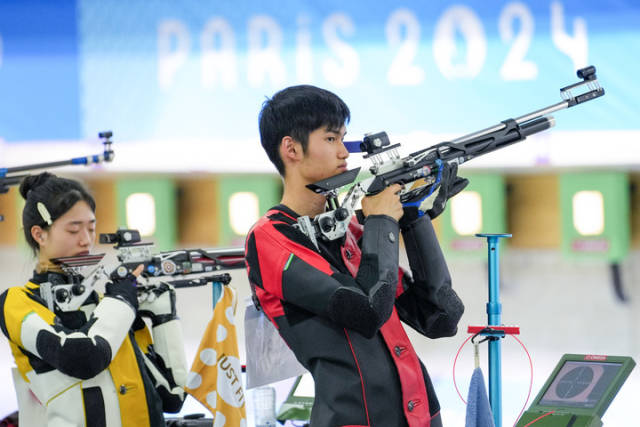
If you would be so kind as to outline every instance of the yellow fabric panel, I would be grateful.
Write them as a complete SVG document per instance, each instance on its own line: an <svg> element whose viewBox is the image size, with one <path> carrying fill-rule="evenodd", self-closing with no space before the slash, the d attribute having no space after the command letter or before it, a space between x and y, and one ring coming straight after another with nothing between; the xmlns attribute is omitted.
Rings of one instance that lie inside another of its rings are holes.
<svg viewBox="0 0 640 427"><path fill-rule="evenodd" d="M30 383L29 379L27 378L26 373L32 370L32 368L29 362L28 358L20 349L17 345L10 341L9 342L10 348L15 360L16 366L19 372L23 379L26 383Z"/></svg>
<svg viewBox="0 0 640 427"><path fill-rule="evenodd" d="M112 377L118 396L122 426L148 427L150 423L148 408L143 382L131 340L128 336L122 344L117 354L109 366L109 371ZM123 395L122 390L127 390Z"/></svg>
<svg viewBox="0 0 640 427"><path fill-rule="evenodd" d="M153 344L153 340L150 332L148 327L145 325L143 329L136 330L134 334L135 340L140 348L145 354L148 353L148 347Z"/></svg>
<svg viewBox="0 0 640 427"><path fill-rule="evenodd" d="M15 360L16 365L23 379L29 383L26 373L32 370L28 358L22 351L21 330L24 319L30 315L39 315L47 324L54 325L55 314L46 307L31 299L28 295L30 289L34 289L39 286L30 282L24 288L16 287L9 288L3 309L4 311L5 321L10 340L10 347Z"/></svg>
<svg viewBox="0 0 640 427"><path fill-rule="evenodd" d="M33 300L27 294L28 291L24 288L17 287L13 287L8 290L7 297L5 301L4 310L5 321L9 335L11 341L22 347L21 336L21 331L22 323L27 316L34 312L38 315L46 322L51 325L54 323L55 314L49 310L44 306Z"/></svg>

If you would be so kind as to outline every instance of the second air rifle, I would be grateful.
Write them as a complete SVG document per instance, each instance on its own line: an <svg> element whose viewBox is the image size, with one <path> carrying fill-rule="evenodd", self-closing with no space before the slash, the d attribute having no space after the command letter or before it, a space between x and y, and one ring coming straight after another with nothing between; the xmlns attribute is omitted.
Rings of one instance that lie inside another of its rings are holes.
<svg viewBox="0 0 640 427"><path fill-rule="evenodd" d="M143 268L141 278L146 279L147 285L140 279L138 287L139 291L144 291L148 287L153 287L152 282L160 282L172 285L175 288L202 286L214 282L219 282L225 285L231 282L231 276L227 273L221 273L222 270L237 269L245 268L244 248L188 249L180 249L162 252L152 253L153 243L141 242L140 231L129 229L120 229L113 233L100 233L100 243L107 244L114 244L120 264L114 269L110 275L112 279L125 277L142 264Z"/></svg>
<svg viewBox="0 0 640 427"><path fill-rule="evenodd" d="M0 167L0 194L7 193L10 187L19 185L24 178L32 171L57 167L72 165L89 165L112 161L114 157L114 152L112 148L112 142L111 138L114 134L110 131L103 131L98 134L102 140L103 146L103 152L99 154L73 158L65 160L46 162L42 163L11 167ZM0 222L4 219L0 214Z"/></svg>
<svg viewBox="0 0 640 427"><path fill-rule="evenodd" d="M604 90L598 83L594 65L576 71L581 81L559 89L562 101L513 119L507 119L494 126L463 136L454 140L437 144L402 158L398 152L399 144L392 144L386 132L368 134L360 141L344 143L350 152L363 152L365 159L371 160L370 176L354 184L360 172L360 168L353 169L306 186L311 190L327 196L328 211L311 218L307 216L298 217L297 227L318 247L318 239L335 240L344 236L361 197L376 194L393 184L412 184L411 188L400 191L400 199L403 204L420 200L432 192L439 183L437 178L442 167L446 163L460 165L478 157L506 147L524 140L529 136L555 126L555 120L550 114L560 110L576 106L604 95ZM341 203L338 199L339 190L347 185L351 185Z"/></svg>
<svg viewBox="0 0 640 427"><path fill-rule="evenodd" d="M117 252L118 264L115 268L103 264L104 253L57 258L50 260L68 275L66 280L56 278L56 282L41 283L41 293L50 310L70 311L77 310L89 297L97 284L105 279L110 280L124 278L142 264L143 270L137 280L138 301L146 300L156 291L166 289L167 285L177 288L204 286L213 283L230 284L231 276L223 270L244 268L244 248L194 249L181 249L152 253L153 243L141 241L140 231L131 229L120 229L113 233L100 233L100 243L113 245Z"/></svg>

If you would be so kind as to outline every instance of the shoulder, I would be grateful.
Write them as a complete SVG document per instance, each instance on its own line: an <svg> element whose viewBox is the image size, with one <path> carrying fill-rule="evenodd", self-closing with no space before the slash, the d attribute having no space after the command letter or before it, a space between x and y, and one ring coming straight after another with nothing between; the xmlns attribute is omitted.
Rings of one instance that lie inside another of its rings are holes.
<svg viewBox="0 0 640 427"><path fill-rule="evenodd" d="M51 324L56 315L43 305L39 297L32 293L28 286L37 286L30 283L25 286L18 286L9 288L0 295L0 329L9 339L19 337L19 331L23 321L30 313L35 313Z"/></svg>
<svg viewBox="0 0 640 427"><path fill-rule="evenodd" d="M296 227L297 221L293 215L277 206L268 211L252 228L248 234L246 242L246 249L248 254L252 248L261 252L264 250L275 250L279 248L285 248L290 251L295 247L305 247L313 250L313 245L309 239Z"/></svg>
<svg viewBox="0 0 640 427"><path fill-rule="evenodd" d="M0 306L11 305L16 302L23 301L28 301L31 299L30 296L34 297L32 292L29 289L29 284L23 286L14 286L7 289L0 294Z"/></svg>

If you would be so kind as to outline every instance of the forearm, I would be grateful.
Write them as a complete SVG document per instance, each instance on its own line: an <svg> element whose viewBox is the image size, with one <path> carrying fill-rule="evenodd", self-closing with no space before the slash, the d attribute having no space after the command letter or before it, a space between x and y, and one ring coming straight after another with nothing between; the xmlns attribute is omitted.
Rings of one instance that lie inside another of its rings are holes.
<svg viewBox="0 0 640 427"><path fill-rule="evenodd" d="M127 303L114 298L105 297L92 313L87 329L75 330L54 328L34 313L26 317L22 325L21 336L22 345L27 350L65 374L82 379L92 378L107 367L118 351L129 330L134 318L134 312Z"/></svg>
<svg viewBox="0 0 640 427"><path fill-rule="evenodd" d="M184 350L184 344L182 327L181 322L177 319L175 319L156 326L152 329L155 350L157 354L163 361L171 378L176 385L182 387L186 384L187 370L187 365Z"/></svg>
<svg viewBox="0 0 640 427"><path fill-rule="evenodd" d="M451 287L451 279L447 264L441 248L430 220L428 216L423 216L408 223L403 223L402 234L405 244L406 251L412 275L414 286L419 286L422 291L426 293L434 304L438 304L438 293L442 287Z"/></svg>
<svg viewBox="0 0 640 427"><path fill-rule="evenodd" d="M402 224L402 232L413 279L404 281L408 288L404 293L408 294L400 297L400 303L405 306L414 305L414 310L426 311L425 307L410 300L415 297L429 303L429 313L423 314L430 319L422 324L428 336L446 336L455 334L458 322L464 311L464 305L451 286L451 277L444 257L429 217L424 216Z"/></svg>
<svg viewBox="0 0 640 427"><path fill-rule="evenodd" d="M367 337L373 336L382 325L387 321L393 310L398 279L399 236L399 229L397 221L385 215L371 215L366 218L361 243L361 258L358 271L355 278L355 286L349 286L349 282L354 283L350 275L335 275L345 286L337 290L332 297L328 309L330 317L341 323L347 324Z"/></svg>

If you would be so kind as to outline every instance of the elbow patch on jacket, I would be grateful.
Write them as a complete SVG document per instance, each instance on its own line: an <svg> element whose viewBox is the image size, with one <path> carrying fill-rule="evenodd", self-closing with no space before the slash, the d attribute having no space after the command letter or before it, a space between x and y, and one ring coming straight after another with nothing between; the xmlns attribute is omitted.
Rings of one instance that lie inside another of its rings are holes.
<svg viewBox="0 0 640 427"><path fill-rule="evenodd" d="M162 405L162 411L170 413L178 413L182 407L185 397L184 389L176 385L171 369L167 369L165 364L161 357L151 349L151 353L147 353L142 356L146 367L146 373L154 388L160 396Z"/></svg>
<svg viewBox="0 0 640 427"><path fill-rule="evenodd" d="M392 314L395 302L396 288L397 284L391 280L395 280L396 275L389 273L383 278L381 278L371 291L370 298L373 309L381 320L380 327L387 321Z"/></svg>
<svg viewBox="0 0 640 427"><path fill-rule="evenodd" d="M454 321L457 324L461 317L464 312L464 305L458 295L453 290L451 287L443 287L438 290L437 299L440 304Z"/></svg>
<svg viewBox="0 0 640 427"><path fill-rule="evenodd" d="M163 386L161 384L157 389L159 395L160 395L163 405L163 411L169 413L176 413L180 411L183 405L184 401L184 393L181 393L180 395L172 393Z"/></svg>
<svg viewBox="0 0 640 427"><path fill-rule="evenodd" d="M85 337L79 338L67 337L62 345L60 336L45 330L41 330L36 339L36 348L42 359L46 360L63 373L76 378L85 379L90 379L108 367L111 360L111 349L107 341L100 336L96 336L92 339Z"/></svg>
<svg viewBox="0 0 640 427"><path fill-rule="evenodd" d="M330 300L327 309L328 316L335 322L347 328L355 330L368 338L372 338L384 322L380 323L379 317L369 302L368 298L359 290L351 288L342 287L335 291Z"/></svg>
<svg viewBox="0 0 640 427"><path fill-rule="evenodd" d="M438 291L437 298L443 310L433 321L430 326L428 331L426 331L426 335L431 338L451 337L457 333L457 325L464 311L464 305L456 293L449 287L443 287Z"/></svg>
<svg viewBox="0 0 640 427"><path fill-rule="evenodd" d="M456 334L458 323L464 312L464 305L458 296L451 287L444 287L438 290L437 297L438 301L447 314L439 319L434 326L434 329L442 334L441 336L452 336Z"/></svg>

